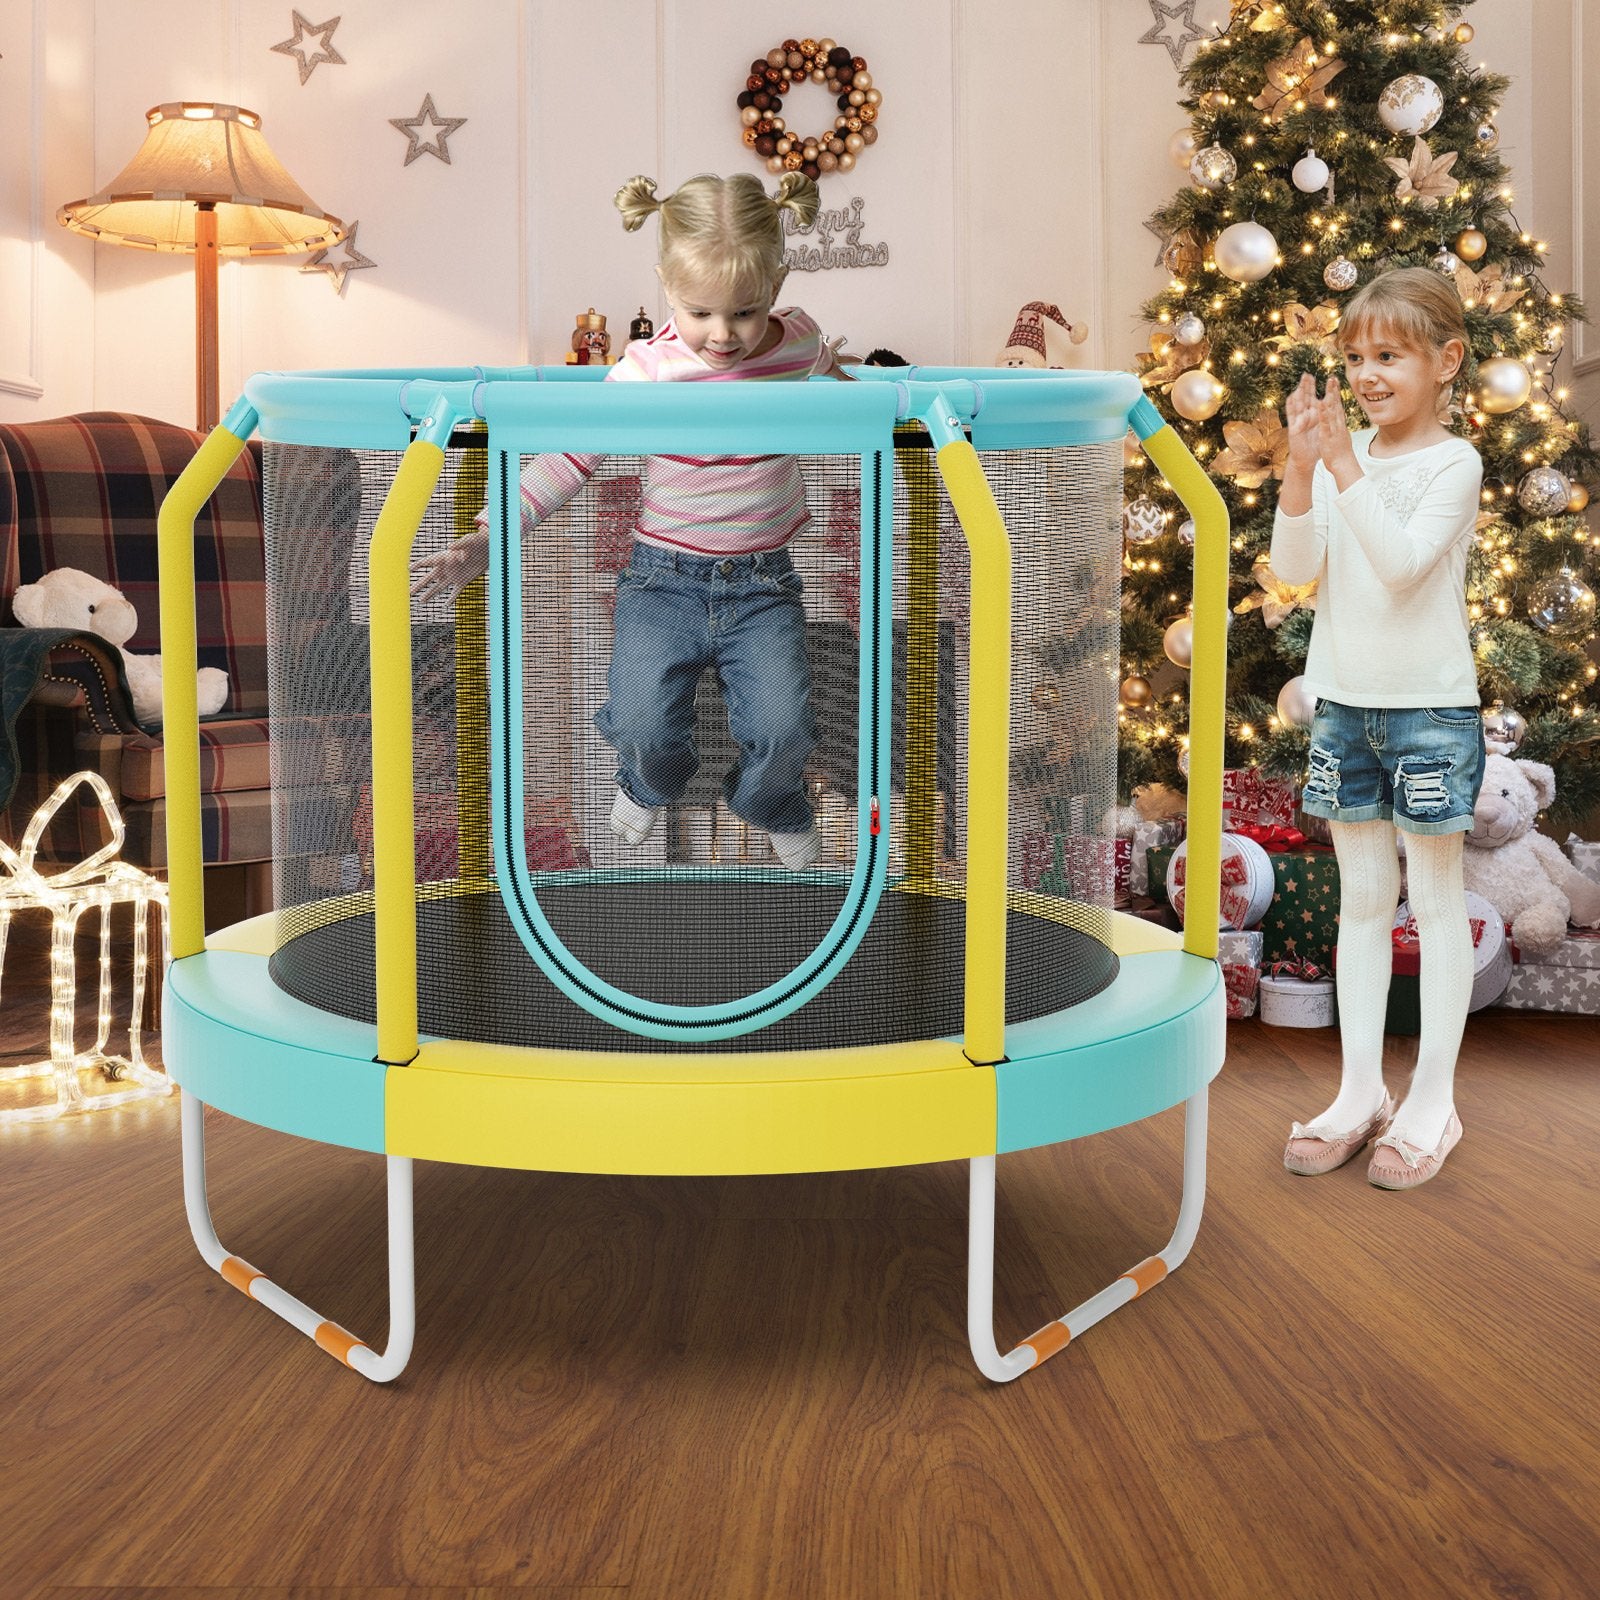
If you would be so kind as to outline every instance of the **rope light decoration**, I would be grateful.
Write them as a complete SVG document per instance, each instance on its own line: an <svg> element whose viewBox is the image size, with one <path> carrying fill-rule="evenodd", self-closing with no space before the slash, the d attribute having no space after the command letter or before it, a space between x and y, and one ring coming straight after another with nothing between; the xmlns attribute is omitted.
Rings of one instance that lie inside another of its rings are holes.
<svg viewBox="0 0 1600 1600"><path fill-rule="evenodd" d="M832 39L788 39L752 62L745 86L737 97L745 146L764 159L770 172L800 171L814 180L826 173L852 170L861 151L876 141L882 99L865 59ZM790 129L782 115L784 96L808 82L818 84L836 96L837 113L832 130L813 136L801 136Z"/></svg>

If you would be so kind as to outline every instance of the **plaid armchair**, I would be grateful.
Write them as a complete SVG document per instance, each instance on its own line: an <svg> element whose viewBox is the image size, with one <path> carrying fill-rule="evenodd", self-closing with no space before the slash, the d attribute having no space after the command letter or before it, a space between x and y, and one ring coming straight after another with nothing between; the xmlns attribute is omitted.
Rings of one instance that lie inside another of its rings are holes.
<svg viewBox="0 0 1600 1600"><path fill-rule="evenodd" d="M35 423L0 425L0 623L14 645L25 644L10 606L16 588L55 568L74 566L120 588L138 609L139 630L126 646L131 652L159 652L157 515L162 499L201 441L191 430L127 413L95 412ZM272 851L261 463L257 445L242 454L196 521L197 634L200 664L219 667L229 674L229 700L221 713L201 724L202 830L207 863L251 863L270 859ZM0 815L0 835L15 841L38 804L66 774L88 767L104 777L123 813L127 834L122 857L137 866L160 871L166 865L164 755L160 728L135 722L116 649L98 638L76 635L49 648L40 685L15 721L20 777L9 805ZM59 813L44 846L59 859L78 859L104 842L103 816L87 789L80 807Z"/></svg>

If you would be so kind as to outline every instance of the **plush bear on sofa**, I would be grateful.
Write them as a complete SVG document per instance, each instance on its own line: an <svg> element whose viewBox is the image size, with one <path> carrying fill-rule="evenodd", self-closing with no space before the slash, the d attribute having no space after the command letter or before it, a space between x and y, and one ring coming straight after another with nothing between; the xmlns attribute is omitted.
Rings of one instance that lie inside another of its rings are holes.
<svg viewBox="0 0 1600 1600"><path fill-rule="evenodd" d="M73 568L60 568L45 573L37 583L19 586L12 599L13 613L23 626L35 628L64 628L97 635L120 648L137 630L138 616L134 606L117 589L90 574ZM161 656L137 655L121 650L136 719L145 725L161 722ZM217 668L201 667L197 676L198 711L202 718L220 711L228 698L228 675Z"/></svg>
<svg viewBox="0 0 1600 1600"><path fill-rule="evenodd" d="M1487 758L1484 783L1474 810L1474 826L1467 836L1463 867L1465 888L1486 898L1512 927L1513 936L1523 957L1537 961L1560 947L1569 921L1578 926L1600 925L1600 886L1589 881L1571 864L1553 841L1533 829L1538 811L1555 799L1555 780L1552 768L1541 763L1492 753Z"/></svg>

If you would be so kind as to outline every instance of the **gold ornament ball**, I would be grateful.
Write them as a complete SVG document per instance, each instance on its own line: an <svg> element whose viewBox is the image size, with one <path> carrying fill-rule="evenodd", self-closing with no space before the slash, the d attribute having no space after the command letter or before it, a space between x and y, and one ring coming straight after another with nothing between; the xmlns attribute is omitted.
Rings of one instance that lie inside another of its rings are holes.
<svg viewBox="0 0 1600 1600"><path fill-rule="evenodd" d="M1179 415L1190 421L1205 421L1216 414L1226 393L1225 386L1210 372L1196 368L1181 374L1173 384L1171 392L1172 404Z"/></svg>
<svg viewBox="0 0 1600 1600"><path fill-rule="evenodd" d="M1479 151L1485 153L1494 151L1499 145L1499 130L1493 122L1485 122L1477 125L1474 134L1474 144Z"/></svg>
<svg viewBox="0 0 1600 1600"><path fill-rule="evenodd" d="M1475 37L1475 30L1471 23L1461 21L1454 30L1454 38L1457 43L1463 45L1471 43Z"/></svg>
<svg viewBox="0 0 1600 1600"><path fill-rule="evenodd" d="M1168 658L1175 665L1185 669L1191 668L1193 654L1193 623L1191 617L1184 617L1172 622L1164 632L1163 649Z"/></svg>
<svg viewBox="0 0 1600 1600"><path fill-rule="evenodd" d="M1038 709L1044 711L1052 710L1059 706L1062 697L1060 687L1054 684L1040 684L1033 689L1030 697L1034 706Z"/></svg>
<svg viewBox="0 0 1600 1600"><path fill-rule="evenodd" d="M1510 357L1493 357L1479 364L1477 382L1478 403L1485 412L1494 415L1508 415L1526 403L1532 393L1532 374L1524 362Z"/></svg>
<svg viewBox="0 0 1600 1600"><path fill-rule="evenodd" d="M1125 708L1136 709L1147 705L1153 697L1153 689L1148 679L1134 674L1122 682L1119 688L1119 701Z"/></svg>
<svg viewBox="0 0 1600 1600"><path fill-rule="evenodd" d="M1255 283L1273 271L1278 255L1277 241L1268 229L1254 221L1241 221L1231 225L1218 235L1213 246L1213 256L1218 270L1231 280L1241 283Z"/></svg>
<svg viewBox="0 0 1600 1600"><path fill-rule="evenodd" d="M1590 500L1589 492L1584 484L1574 482L1572 486L1567 505L1568 511L1572 513L1580 513L1588 507Z"/></svg>
<svg viewBox="0 0 1600 1600"><path fill-rule="evenodd" d="M1470 228L1463 231L1455 240L1455 253L1464 260L1471 262L1479 260L1486 253L1488 242L1486 236L1478 229Z"/></svg>

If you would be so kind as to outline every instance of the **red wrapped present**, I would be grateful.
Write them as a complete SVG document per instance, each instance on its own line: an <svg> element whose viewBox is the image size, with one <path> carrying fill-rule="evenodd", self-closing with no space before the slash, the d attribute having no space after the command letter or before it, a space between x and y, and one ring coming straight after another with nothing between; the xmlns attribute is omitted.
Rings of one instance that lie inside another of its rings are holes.
<svg viewBox="0 0 1600 1600"><path fill-rule="evenodd" d="M1294 823L1297 805L1295 787L1291 780L1269 776L1256 767L1225 769L1222 779L1223 809L1223 826L1226 831L1239 831L1243 826L1258 825L1291 827Z"/></svg>

